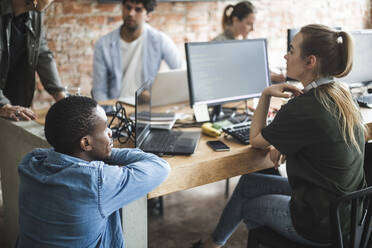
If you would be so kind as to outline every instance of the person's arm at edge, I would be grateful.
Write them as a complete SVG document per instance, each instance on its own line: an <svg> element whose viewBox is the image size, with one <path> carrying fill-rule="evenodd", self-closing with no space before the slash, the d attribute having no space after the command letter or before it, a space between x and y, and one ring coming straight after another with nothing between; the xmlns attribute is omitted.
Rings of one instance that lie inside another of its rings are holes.
<svg viewBox="0 0 372 248"><path fill-rule="evenodd" d="M3 94L3 92L0 88L0 117L1 117L9 119L16 121L25 120L23 121L33 120L37 117L36 116L34 112L28 108L23 107L19 106L15 106L11 105L10 101Z"/></svg>
<svg viewBox="0 0 372 248"><path fill-rule="evenodd" d="M55 61L52 52L49 50L45 35L44 29L42 28L40 40L40 45L39 49L38 62L36 66L36 70L45 89L53 98L57 101L65 97L65 91L64 87L62 87L59 75Z"/></svg>
<svg viewBox="0 0 372 248"><path fill-rule="evenodd" d="M271 99L271 96L265 93L266 88L262 93L258 103L257 107L254 112L252 119L250 130L250 144L255 148L264 149L270 146L270 143L266 140L264 138L261 133L261 130L266 126L266 122L269 108Z"/></svg>
<svg viewBox="0 0 372 248"><path fill-rule="evenodd" d="M93 68L93 84L91 93L93 98L98 101L108 100L109 99L108 90L108 83L107 70L103 57L103 49L102 40L98 40L95 45L94 51Z"/></svg>
<svg viewBox="0 0 372 248"><path fill-rule="evenodd" d="M172 69L177 69L185 67L185 62L181 57L180 53L177 47L173 41L166 35L163 33L161 33L162 40L162 44L163 58L171 70Z"/></svg>

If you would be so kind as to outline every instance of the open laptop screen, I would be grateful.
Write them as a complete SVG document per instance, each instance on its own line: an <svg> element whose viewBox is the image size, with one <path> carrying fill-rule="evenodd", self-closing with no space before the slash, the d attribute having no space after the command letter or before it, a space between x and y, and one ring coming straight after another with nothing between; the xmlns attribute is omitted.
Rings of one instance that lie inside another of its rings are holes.
<svg viewBox="0 0 372 248"><path fill-rule="evenodd" d="M136 138L135 147L139 147L145 138L147 134L150 130L150 125L149 121L151 117L150 115L151 111L151 84L147 83L146 83L140 87L136 92L135 97L135 128Z"/></svg>

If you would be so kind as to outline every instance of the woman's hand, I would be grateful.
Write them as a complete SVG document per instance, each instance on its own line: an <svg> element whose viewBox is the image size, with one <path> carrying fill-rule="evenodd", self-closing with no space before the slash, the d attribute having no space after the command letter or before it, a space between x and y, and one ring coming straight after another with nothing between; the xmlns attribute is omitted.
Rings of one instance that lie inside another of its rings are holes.
<svg viewBox="0 0 372 248"><path fill-rule="evenodd" d="M57 93L53 94L53 98L54 98L56 102L66 97L66 95L64 91L59 91L61 92L55 92Z"/></svg>
<svg viewBox="0 0 372 248"><path fill-rule="evenodd" d="M302 90L301 90L295 86L287 83L282 83L280 84L273 85L271 86L266 88L262 93L262 94L267 96L282 97L287 98L291 97L291 94L284 92L289 92L296 96L303 94Z"/></svg>
<svg viewBox="0 0 372 248"><path fill-rule="evenodd" d="M275 169L276 169L281 166L280 165L284 163L286 159L286 156L280 153L275 147L271 146L270 149L270 158L271 160L274 164Z"/></svg>
<svg viewBox="0 0 372 248"><path fill-rule="evenodd" d="M24 120L28 121L29 120L34 120L36 117L35 113L29 109L21 106L15 106L8 104L6 104L0 108L0 116L6 118L16 121Z"/></svg>

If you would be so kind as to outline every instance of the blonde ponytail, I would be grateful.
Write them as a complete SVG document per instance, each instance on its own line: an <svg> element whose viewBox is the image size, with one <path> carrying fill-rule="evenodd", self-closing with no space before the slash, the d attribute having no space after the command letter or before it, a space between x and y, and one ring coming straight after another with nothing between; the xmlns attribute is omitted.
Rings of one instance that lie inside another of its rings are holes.
<svg viewBox="0 0 372 248"><path fill-rule="evenodd" d="M316 97L320 103L324 106L327 111L338 120L339 124L339 129L342 136L347 145L352 144L359 153L360 153L362 149L357 142L356 133L362 132L366 138L369 130L368 127L363 124L363 120L360 114L358 107L353 100L352 96L349 90L346 86L341 83L332 83L317 87L314 92Z"/></svg>
<svg viewBox="0 0 372 248"><path fill-rule="evenodd" d="M340 66L344 68L344 70L340 73L334 76L340 78L345 76L351 71L353 64L353 58L354 50L353 41L351 36L348 32L340 31L342 32L337 32L336 42L337 42L342 50L340 53L341 61L342 65Z"/></svg>

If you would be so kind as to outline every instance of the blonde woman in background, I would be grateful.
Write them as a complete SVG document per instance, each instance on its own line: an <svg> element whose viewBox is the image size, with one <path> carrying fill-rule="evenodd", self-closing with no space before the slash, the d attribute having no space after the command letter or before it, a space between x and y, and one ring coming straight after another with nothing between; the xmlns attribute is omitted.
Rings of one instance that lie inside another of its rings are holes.
<svg viewBox="0 0 372 248"><path fill-rule="evenodd" d="M352 67L353 47L350 35L344 31L338 32L322 25L309 25L302 28L292 41L289 52L285 57L288 67L288 76L301 82L304 87L302 91L290 84L279 84L268 87L262 93L259 103L252 120L250 138L252 147L259 149L269 149L271 159L275 166L279 166L280 160L286 156L288 179L276 176L259 174L254 173L242 176L232 196L224 210L218 224L211 237L194 245L193 247L222 247L243 219L249 230L261 226L267 226L290 239L305 245L325 245L331 243L331 234L329 210L330 205L336 198L366 187L365 175L363 167L365 136L367 132L358 109L349 91L342 84L335 82L334 77L342 77L348 74ZM283 105L272 122L266 127L266 121L271 97L290 97L289 91L294 97ZM350 219L341 215L343 231L349 226Z"/></svg>
<svg viewBox="0 0 372 248"><path fill-rule="evenodd" d="M233 5L229 5L225 7L223 14L222 23L223 33L222 33L215 37L212 41L220 41L242 39L248 39L248 34L254 30L254 25L256 18L256 10L253 4L249 1L243 1ZM276 82L282 82L286 81L286 77L282 74L278 74L270 71L271 81Z"/></svg>

